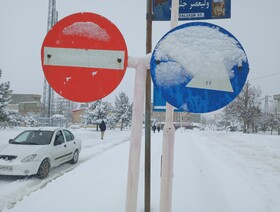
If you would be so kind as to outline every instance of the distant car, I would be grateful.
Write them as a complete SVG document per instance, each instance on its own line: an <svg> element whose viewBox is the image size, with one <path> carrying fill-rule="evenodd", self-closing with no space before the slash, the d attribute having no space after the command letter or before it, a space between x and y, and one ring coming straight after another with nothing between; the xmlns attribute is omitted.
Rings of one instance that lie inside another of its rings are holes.
<svg viewBox="0 0 280 212"><path fill-rule="evenodd" d="M81 140L76 138L69 130L62 128L44 128L46 129L30 130L24 131L14 138L9 140L9 143L0 150L0 175L11 175L26 176L35 175L39 178L45 178L49 173L50 169L68 161L73 164L77 163L81 149Z"/></svg>

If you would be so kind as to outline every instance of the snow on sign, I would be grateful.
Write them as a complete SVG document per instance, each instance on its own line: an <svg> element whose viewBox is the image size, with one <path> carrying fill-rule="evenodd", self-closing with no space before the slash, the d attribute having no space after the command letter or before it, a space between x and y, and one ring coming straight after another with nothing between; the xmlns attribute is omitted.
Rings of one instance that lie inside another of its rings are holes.
<svg viewBox="0 0 280 212"><path fill-rule="evenodd" d="M119 84L124 76L127 65L128 56L126 44L122 35L116 26L111 22L102 16L92 13L76 13L62 19L48 32L43 42L41 52L41 60L45 76L52 88L60 95L70 100L80 102L91 102L103 98L112 92Z"/></svg>
<svg viewBox="0 0 280 212"><path fill-rule="evenodd" d="M170 104L179 109L194 113L204 113L217 110L225 106L238 96L246 81L249 70L248 60L244 50L239 42L231 33L220 27L209 23L199 22L194 22L181 25L168 32L158 43L153 52L150 65L152 79L155 87L161 96Z"/></svg>

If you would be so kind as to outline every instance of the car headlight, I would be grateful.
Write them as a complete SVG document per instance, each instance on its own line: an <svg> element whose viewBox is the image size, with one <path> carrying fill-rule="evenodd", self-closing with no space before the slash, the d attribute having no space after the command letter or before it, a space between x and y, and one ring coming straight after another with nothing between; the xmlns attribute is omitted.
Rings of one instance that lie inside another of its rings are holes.
<svg viewBox="0 0 280 212"><path fill-rule="evenodd" d="M26 163L24 162L30 162L34 160L34 159L37 155L38 154L33 154L28 156L23 159L22 158L22 162Z"/></svg>

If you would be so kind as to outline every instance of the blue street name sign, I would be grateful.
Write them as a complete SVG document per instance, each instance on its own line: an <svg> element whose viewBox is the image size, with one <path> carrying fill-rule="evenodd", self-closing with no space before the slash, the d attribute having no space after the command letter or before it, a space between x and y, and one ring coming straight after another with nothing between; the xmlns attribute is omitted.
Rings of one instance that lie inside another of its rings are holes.
<svg viewBox="0 0 280 212"><path fill-rule="evenodd" d="M245 84L249 70L248 60L245 52L242 46L236 38L229 32L221 27L213 24L201 22L193 22L181 25L173 29L163 36L154 49L151 59L150 65L151 75L155 88L161 97L176 108L193 113L205 113L217 110L227 105L237 97Z"/></svg>
<svg viewBox="0 0 280 212"><path fill-rule="evenodd" d="M225 19L231 17L231 0L179 0L179 20L195 20L216 19ZM171 0L153 0L153 15L154 13L153 21L169 21L171 18Z"/></svg>

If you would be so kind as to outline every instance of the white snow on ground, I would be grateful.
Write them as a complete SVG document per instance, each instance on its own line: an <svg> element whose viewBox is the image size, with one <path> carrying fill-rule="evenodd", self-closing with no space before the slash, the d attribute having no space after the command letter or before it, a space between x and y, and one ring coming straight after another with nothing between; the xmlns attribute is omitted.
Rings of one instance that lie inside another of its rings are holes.
<svg viewBox="0 0 280 212"><path fill-rule="evenodd" d="M245 134L239 132L189 131L178 129L175 135L175 150L172 211L177 212L185 211L202 212L280 212L280 136L275 135ZM79 163L75 166L67 164L52 170L49 176L44 180L40 180L34 177L22 178L15 178L0 176L0 212L25 212L36 211L45 212L78 211L123 212L125 207L126 184L128 163L130 131L106 130L104 141L100 140L100 134L93 129L79 129L72 131L83 140L82 150ZM151 202L152 212L159 211L160 173L160 164L162 137L162 131L158 133L152 133L152 157ZM138 197L138 212L144 211L144 141L142 144L140 177ZM23 129L0 130L1 137L0 147L17 134Z"/></svg>

